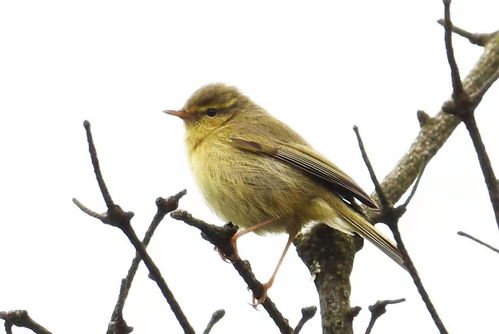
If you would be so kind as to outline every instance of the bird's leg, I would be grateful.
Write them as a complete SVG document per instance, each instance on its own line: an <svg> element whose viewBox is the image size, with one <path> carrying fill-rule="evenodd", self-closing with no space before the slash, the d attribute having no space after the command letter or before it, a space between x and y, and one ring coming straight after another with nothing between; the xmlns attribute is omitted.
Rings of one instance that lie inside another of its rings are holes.
<svg viewBox="0 0 499 334"><path fill-rule="evenodd" d="M271 218L258 223L250 227L240 231L233 235L230 241L232 245L234 252L230 258L230 259L234 261L236 260L240 260L237 247L237 239L248 233L256 230L277 220L277 216L276 218Z"/></svg>
<svg viewBox="0 0 499 334"><path fill-rule="evenodd" d="M263 284L263 289L261 297L256 300L254 296L253 302L253 306L257 307L256 306L263 303L265 300L267 296L267 292L273 284L276 276L281 265L288 251L290 246L294 240L298 232L294 232L289 234L289 237L285 247L282 253L274 271L271 277L267 282L268 283Z"/></svg>

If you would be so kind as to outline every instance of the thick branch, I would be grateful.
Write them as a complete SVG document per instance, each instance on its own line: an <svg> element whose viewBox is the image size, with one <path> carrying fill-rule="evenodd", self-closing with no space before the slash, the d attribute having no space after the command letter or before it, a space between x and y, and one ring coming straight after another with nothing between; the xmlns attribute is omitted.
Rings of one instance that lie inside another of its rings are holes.
<svg viewBox="0 0 499 334"><path fill-rule="evenodd" d="M355 316L358 312L358 308L351 308L350 303L350 297L351 287L349 279L353 265L354 255L362 246L362 238L356 235L351 236L330 228L322 223L312 228L310 232L300 234L294 243L299 256L309 269L313 277L316 288L318 292L321 312L323 333L353 334L352 323Z"/></svg>

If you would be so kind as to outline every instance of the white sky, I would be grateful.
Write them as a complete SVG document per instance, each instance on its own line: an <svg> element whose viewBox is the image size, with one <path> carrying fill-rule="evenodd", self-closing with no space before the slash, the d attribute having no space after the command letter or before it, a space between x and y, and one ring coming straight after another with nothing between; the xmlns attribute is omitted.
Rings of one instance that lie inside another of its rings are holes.
<svg viewBox="0 0 499 334"><path fill-rule="evenodd" d="M156 196L169 196L186 187L188 192L180 207L209 222L222 224L205 205L190 175L183 143L183 126L179 120L165 116L160 110L180 108L188 96L201 85L216 81L231 83L300 133L317 149L339 165L369 191L373 188L359 153L352 126L358 124L378 175L385 176L411 144L418 130L416 109L434 114L452 90L444 50L442 29L435 21L444 15L441 1L196 1L1 1L0 5L0 139L1 144L0 186L2 272L0 276L0 310L27 309L33 317L55 333L104 333L116 300L121 278L125 275L134 252L122 233L81 213L70 201L73 196L97 211L105 210L90 164L82 123L85 118L91 121L104 175L116 202L136 214L132 224L142 236L154 213ZM497 331L498 255L456 234L459 229L499 246L498 231L472 145L462 125L428 167L417 194L401 223L402 234L440 314L451 333L489 333ZM253 311L245 284L194 229L169 218L159 228L149 249L195 329L201 333L212 312L223 307L228 313L214 329L213 333L278 332L265 311ZM406 303L390 306L372 333L433 333L437 332L409 277L375 248L367 243L357 256L352 277L352 304L364 308L355 321L356 332L363 333L369 318L367 306L379 299L408 298ZM182 333L160 292L141 266L125 309L125 318L137 333ZM269 295L294 326L299 319L301 307L319 304L307 270L292 249ZM454 23L471 31L486 32L497 30L499 3L495 0L459 0L453 4ZM287 236L260 237L251 235L240 240L240 255L250 260L257 275L263 282L269 277ZM490 90L477 111L477 120L495 168L499 174L498 85ZM464 76L481 54L480 48L456 37L456 56ZM319 315L305 326L303 333L320 333Z"/></svg>

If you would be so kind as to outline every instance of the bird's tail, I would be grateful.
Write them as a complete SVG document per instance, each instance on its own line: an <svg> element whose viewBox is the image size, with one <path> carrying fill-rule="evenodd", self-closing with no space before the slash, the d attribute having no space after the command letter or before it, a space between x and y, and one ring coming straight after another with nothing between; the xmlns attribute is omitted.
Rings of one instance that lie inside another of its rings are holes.
<svg viewBox="0 0 499 334"><path fill-rule="evenodd" d="M340 230L348 229L348 231L356 233L368 240L376 246L398 264L402 267L407 270L400 252L395 244L380 232L362 216L351 208L337 197L335 196L328 201L333 208L340 219L345 223ZM337 228L336 224L332 224L332 228Z"/></svg>
<svg viewBox="0 0 499 334"><path fill-rule="evenodd" d="M398 264L402 267L407 270L399 250L395 244L380 232L371 224L365 219L359 215L355 218L345 215L341 215L353 228L353 232L357 233L364 238L368 240L376 246Z"/></svg>

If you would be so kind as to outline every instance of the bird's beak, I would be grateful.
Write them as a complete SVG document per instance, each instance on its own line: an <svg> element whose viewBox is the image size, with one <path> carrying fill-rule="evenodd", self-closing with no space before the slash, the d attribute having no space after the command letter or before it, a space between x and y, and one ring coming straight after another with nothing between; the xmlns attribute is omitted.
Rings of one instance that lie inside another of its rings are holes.
<svg viewBox="0 0 499 334"><path fill-rule="evenodd" d="M167 113L167 114L176 116L184 120L190 119L191 117L191 115L187 113L183 110L164 110L163 112Z"/></svg>

